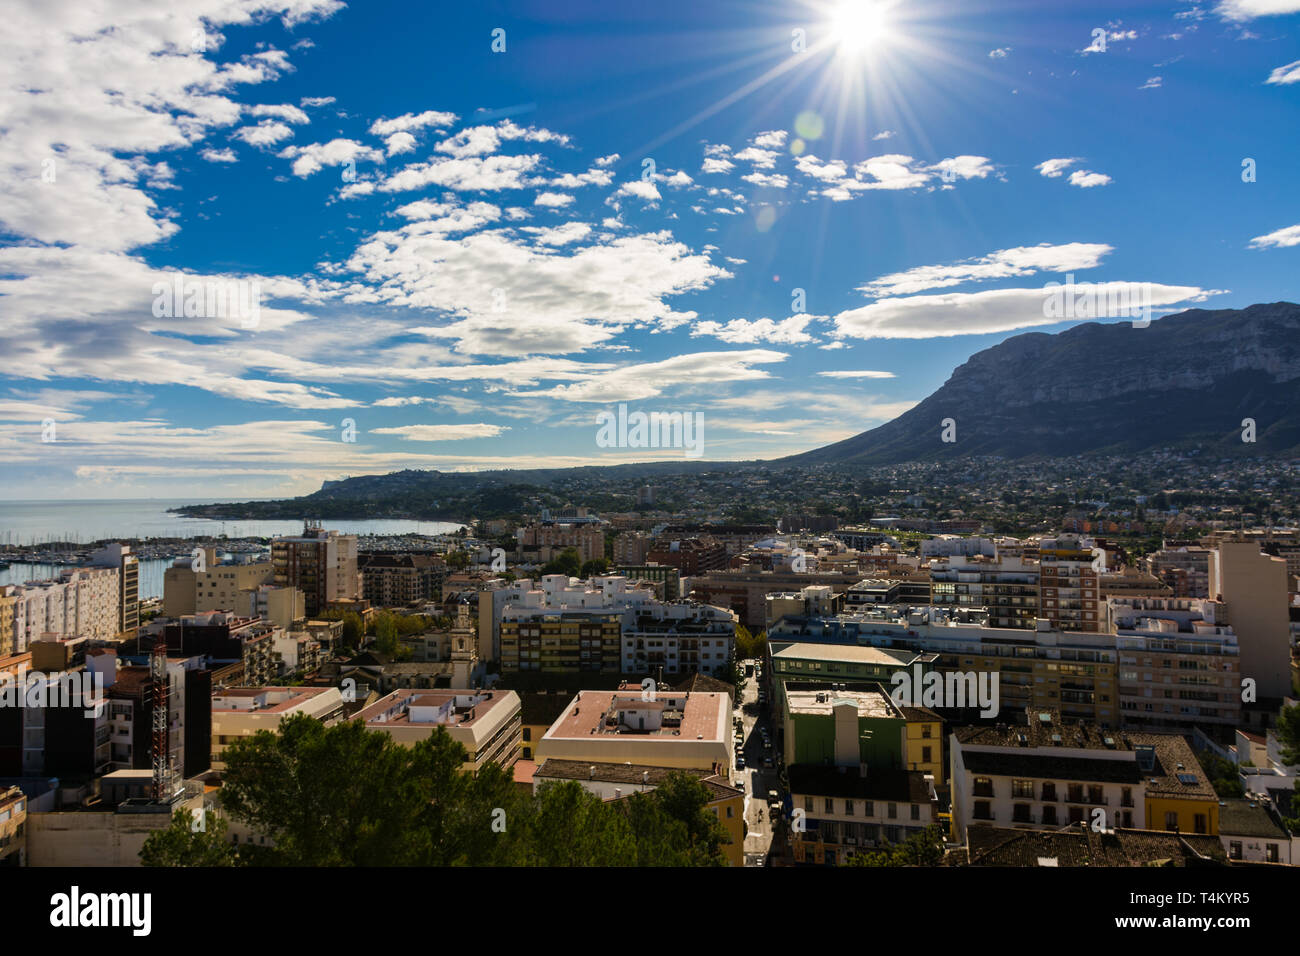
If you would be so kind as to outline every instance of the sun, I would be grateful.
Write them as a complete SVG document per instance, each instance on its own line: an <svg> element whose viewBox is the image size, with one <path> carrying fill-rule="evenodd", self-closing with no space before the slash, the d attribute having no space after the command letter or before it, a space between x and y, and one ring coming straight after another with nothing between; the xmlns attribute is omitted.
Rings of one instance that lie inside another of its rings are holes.
<svg viewBox="0 0 1300 956"><path fill-rule="evenodd" d="M880 0L842 0L830 13L830 28L832 37L837 49L842 55L851 56L861 55L888 38L890 26L887 6Z"/></svg>

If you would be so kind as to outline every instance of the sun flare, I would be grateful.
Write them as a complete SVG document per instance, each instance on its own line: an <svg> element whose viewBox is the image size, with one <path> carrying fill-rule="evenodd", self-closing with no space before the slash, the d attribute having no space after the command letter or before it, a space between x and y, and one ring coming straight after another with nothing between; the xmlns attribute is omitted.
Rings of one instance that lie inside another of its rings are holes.
<svg viewBox="0 0 1300 956"><path fill-rule="evenodd" d="M830 23L832 35L838 51L845 56L858 56L878 45L889 36L890 28L888 13L885 4L877 0L844 0L831 12Z"/></svg>

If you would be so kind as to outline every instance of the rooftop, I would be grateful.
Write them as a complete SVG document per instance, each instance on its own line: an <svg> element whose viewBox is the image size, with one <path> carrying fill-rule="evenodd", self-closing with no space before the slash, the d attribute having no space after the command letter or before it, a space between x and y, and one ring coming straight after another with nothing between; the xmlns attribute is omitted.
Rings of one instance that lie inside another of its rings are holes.
<svg viewBox="0 0 1300 956"><path fill-rule="evenodd" d="M696 740L723 741L729 732L730 699L727 695L716 693L658 691L654 700L642 700L642 691L587 691L579 692L545 736L549 738L565 738L618 737L622 739L652 738L658 740Z"/></svg>
<svg viewBox="0 0 1300 956"><path fill-rule="evenodd" d="M847 702L856 705L858 717L887 718L902 718L902 713L878 684L879 689L805 690L787 689L786 695L790 712L794 714L830 716L838 703Z"/></svg>

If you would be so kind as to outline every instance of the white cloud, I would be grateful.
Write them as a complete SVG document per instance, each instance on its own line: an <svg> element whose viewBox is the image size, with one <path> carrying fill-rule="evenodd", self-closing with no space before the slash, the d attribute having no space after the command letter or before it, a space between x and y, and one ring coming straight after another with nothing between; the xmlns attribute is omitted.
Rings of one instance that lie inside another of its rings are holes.
<svg viewBox="0 0 1300 956"><path fill-rule="evenodd" d="M439 424L399 426L370 429L369 434L398 436L407 441L430 442L459 440L472 438L493 437L509 430L508 426L485 423L473 424Z"/></svg>
<svg viewBox="0 0 1300 956"><path fill-rule="evenodd" d="M770 378L769 372L752 366L782 362L788 357L783 352L757 349L742 351L693 353L680 355L657 362L625 366L596 374L583 376L583 380L572 384L563 384L542 392L518 394L543 395L568 401L598 403L641 400L656 397L672 386L692 385L706 379L712 386L719 383L739 381L754 381Z"/></svg>
<svg viewBox="0 0 1300 956"><path fill-rule="evenodd" d="M662 197L654 182L647 180L634 180L621 185L611 198L621 197L625 196L638 198L648 203L658 202Z"/></svg>
<svg viewBox="0 0 1300 956"><path fill-rule="evenodd" d="M544 192L537 195L534 201L534 205L556 208L564 207L572 204L575 200L572 195L552 192Z"/></svg>
<svg viewBox="0 0 1300 956"><path fill-rule="evenodd" d="M778 151L761 149L754 147L749 147L733 155L736 160L752 163L756 168L769 169L774 167L777 159L780 155Z"/></svg>
<svg viewBox="0 0 1300 956"><path fill-rule="evenodd" d="M855 338L916 339L1005 332L1063 322L1065 318L1051 315L1050 303L1054 301L1053 290L1045 287L949 293L885 299L863 307L842 312L835 317L836 335ZM1075 314L1074 319L1095 319L1122 316L1122 312L1109 310L1111 302L1133 301L1122 296L1143 297L1154 309L1189 302L1199 302L1216 293L1212 290L1147 283L1110 282L1075 286L1077 290L1094 291L1093 314Z"/></svg>
<svg viewBox="0 0 1300 956"><path fill-rule="evenodd" d="M336 103L336 98L332 96L323 96L321 97L304 97L300 99L300 106L307 108L315 108Z"/></svg>
<svg viewBox="0 0 1300 956"><path fill-rule="evenodd" d="M1088 170L1074 170L1067 179L1070 184L1081 188L1089 188L1107 185L1113 181L1110 176Z"/></svg>
<svg viewBox="0 0 1300 956"><path fill-rule="evenodd" d="M292 129L283 123L273 120L266 120L256 125L243 127L232 133L232 138L241 140L252 146L260 147L273 145L294 135Z"/></svg>
<svg viewBox="0 0 1300 956"><path fill-rule="evenodd" d="M613 153L608 155L597 158L593 163L598 167L607 167L612 165L618 161L621 155L617 153Z"/></svg>
<svg viewBox="0 0 1300 956"><path fill-rule="evenodd" d="M755 172L742 177L743 181L748 182L761 187L784 189L788 187L790 182L787 176L780 174L768 174L760 172Z"/></svg>
<svg viewBox="0 0 1300 956"><path fill-rule="evenodd" d="M1273 247L1284 248L1300 245L1300 225L1292 225L1252 239L1249 244L1250 248L1260 249Z"/></svg>
<svg viewBox="0 0 1300 956"><path fill-rule="evenodd" d="M705 174L720 174L728 172L734 168L734 163L725 158L717 157L706 157L703 161L701 168L701 172Z"/></svg>
<svg viewBox="0 0 1300 956"><path fill-rule="evenodd" d="M1300 82L1300 59L1293 62L1274 69L1266 81L1267 84L1280 85L1288 85Z"/></svg>
<svg viewBox="0 0 1300 956"><path fill-rule="evenodd" d="M856 379L860 378L871 379L891 379L896 377L894 372L871 370L834 370L816 372L817 376L841 379Z"/></svg>
<svg viewBox="0 0 1300 956"><path fill-rule="evenodd" d="M1226 19L1237 21L1246 21L1260 17L1292 14L1300 11L1300 0L1222 0L1214 11Z"/></svg>
<svg viewBox="0 0 1300 956"><path fill-rule="evenodd" d="M760 133L753 139L753 145L762 149L780 149L785 146L788 136L787 130L771 130Z"/></svg>
<svg viewBox="0 0 1300 956"><path fill-rule="evenodd" d="M271 105L263 104L250 106L250 114L256 117L272 117L286 122L300 125L309 123L309 118L303 110L290 104Z"/></svg>
<svg viewBox="0 0 1300 956"><path fill-rule="evenodd" d="M416 129L429 128L439 129L451 126L459 118L454 113L430 110L417 114L405 114L392 119L375 120L369 128L369 134L379 137L387 137L397 132L409 132Z"/></svg>
<svg viewBox="0 0 1300 956"><path fill-rule="evenodd" d="M872 141L881 141L890 139L897 135L895 131L891 130L883 130L872 137Z"/></svg>
<svg viewBox="0 0 1300 956"><path fill-rule="evenodd" d="M1162 87L1163 80L1161 76L1152 76L1138 89L1157 89Z"/></svg>
<svg viewBox="0 0 1300 956"><path fill-rule="evenodd" d="M292 172L296 177L309 177L326 166L341 166L351 161L382 162L383 156L378 150L352 140L339 138L323 144L317 143L303 147L293 146L287 147L278 154L282 158L293 159Z"/></svg>
<svg viewBox="0 0 1300 956"><path fill-rule="evenodd" d="M1010 47L1001 47L989 51L988 56L990 58L999 59L1006 58L1013 49Z"/></svg>
<svg viewBox="0 0 1300 956"><path fill-rule="evenodd" d="M801 313L782 320L763 318L752 320L737 318L724 323L713 321L704 321L696 323L691 332L692 337L711 336L732 344L751 344L763 342L771 344L801 344L813 341L813 337L804 330L812 320L824 318Z"/></svg>
<svg viewBox="0 0 1300 956"><path fill-rule="evenodd" d="M1054 159L1050 159L1039 164L1035 167L1043 177L1056 178L1061 176L1065 170L1080 161L1076 158L1058 158Z"/></svg>
<svg viewBox="0 0 1300 956"><path fill-rule="evenodd" d="M539 155L499 155L493 156L437 159L424 163L411 164L391 174L378 185L381 192L398 192L418 189L433 185L459 191L499 191L525 188L523 176L537 167L542 159Z"/></svg>
<svg viewBox="0 0 1300 956"><path fill-rule="evenodd" d="M858 288L861 292L877 298L914 294L926 290L953 286L972 281L983 281L1032 275L1041 271L1063 273L1097 267L1104 256L1113 251L1110 245L1075 242L1061 245L1044 244L1003 249L981 257L963 260L952 264L923 266L884 276Z"/></svg>
<svg viewBox="0 0 1300 956"><path fill-rule="evenodd" d="M209 162L226 163L234 163L238 161L238 157L232 149L228 148L221 149L205 148L200 153L201 158Z"/></svg>
<svg viewBox="0 0 1300 956"><path fill-rule="evenodd" d="M414 151L417 142L414 135L405 131L401 131L392 134L385 139L385 150L387 156L398 155Z"/></svg>

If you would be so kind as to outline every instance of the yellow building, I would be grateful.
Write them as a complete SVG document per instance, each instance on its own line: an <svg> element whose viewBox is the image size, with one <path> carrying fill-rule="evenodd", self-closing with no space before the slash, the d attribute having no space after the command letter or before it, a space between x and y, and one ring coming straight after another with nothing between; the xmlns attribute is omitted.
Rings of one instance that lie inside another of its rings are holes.
<svg viewBox="0 0 1300 956"><path fill-rule="evenodd" d="M922 707L901 707L906 722L904 755L905 769L933 775L936 784L943 784L945 780L945 762L943 758L943 718L930 709Z"/></svg>
<svg viewBox="0 0 1300 956"><path fill-rule="evenodd" d="M611 611L558 611L510 608L503 616L500 627L501 663L503 672L524 671L558 672L591 671L619 672L621 665L621 614Z"/></svg>
<svg viewBox="0 0 1300 956"><path fill-rule="evenodd" d="M1219 799L1189 744L1180 735L1128 734L1128 739L1139 749L1138 760L1145 780L1144 793L1146 829L1213 835L1219 835ZM1149 753L1152 759L1144 763L1144 755Z"/></svg>
<svg viewBox="0 0 1300 956"><path fill-rule="evenodd" d="M14 786L0 792L0 866L23 866L26 850L26 797L20 788Z"/></svg>
<svg viewBox="0 0 1300 956"><path fill-rule="evenodd" d="M0 657L5 657L14 653L16 648L15 641L15 617L18 598L16 593L4 593L11 589L7 588L0 588Z"/></svg>

